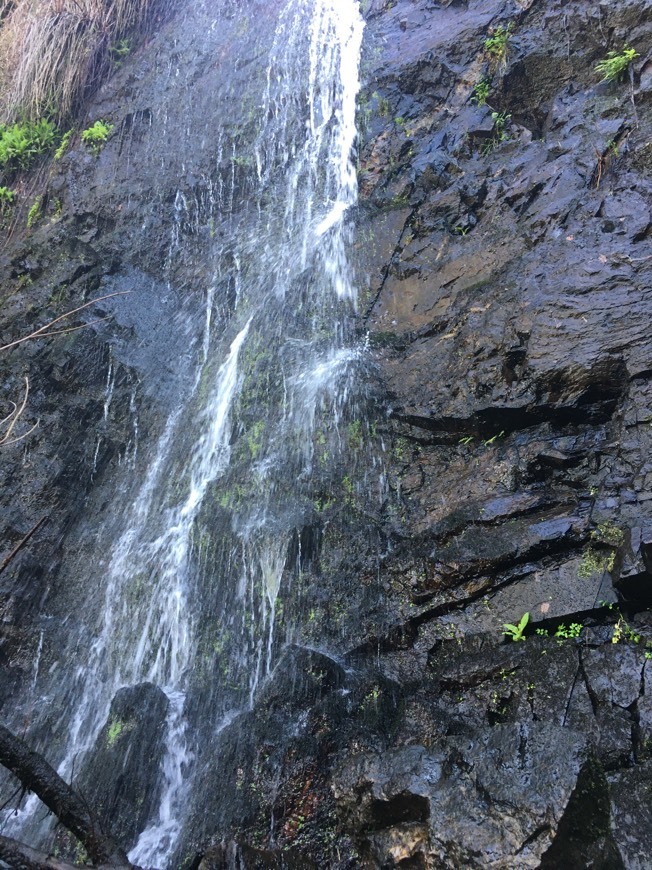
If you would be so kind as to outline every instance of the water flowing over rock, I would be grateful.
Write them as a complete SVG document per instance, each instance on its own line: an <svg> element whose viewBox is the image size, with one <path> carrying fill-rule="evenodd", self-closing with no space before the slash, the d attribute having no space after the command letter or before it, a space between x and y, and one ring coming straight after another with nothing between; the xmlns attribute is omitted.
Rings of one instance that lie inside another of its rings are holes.
<svg viewBox="0 0 652 870"><path fill-rule="evenodd" d="M272 0L190 0L125 60L88 105L83 125L109 118L115 131L96 157L75 136L68 154L24 178L24 192L43 197L43 217L28 230L19 207L0 254L2 346L92 298L104 297L70 324L86 327L0 352L4 395L15 400L29 376L30 394L17 435L40 423L25 439L1 448L0 695L3 723L26 736L95 807L136 865L160 868L643 868L649 866L650 700L652 525L650 167L652 9L646 0L591 3L586 0ZM36 846L52 845L52 825L34 796L3 821L3 831ZM595 64L629 44L639 53L623 79L601 83ZM527 612L522 643L502 634ZM58 849L73 859L74 845L57 833ZM503 33L503 48L492 54L486 40ZM14 791L7 776L0 804Z"/></svg>

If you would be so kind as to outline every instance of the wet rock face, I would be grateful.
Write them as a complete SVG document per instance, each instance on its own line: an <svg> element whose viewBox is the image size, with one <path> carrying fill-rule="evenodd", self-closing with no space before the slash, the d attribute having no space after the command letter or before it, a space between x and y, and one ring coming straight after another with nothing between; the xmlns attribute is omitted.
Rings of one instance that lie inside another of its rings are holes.
<svg viewBox="0 0 652 870"><path fill-rule="evenodd" d="M256 134L241 121L248 113L246 92L259 95L262 63L239 71L238 51L265 58L256 43L272 38L277 6L255 0L237 16L230 0L214 4L192 3L136 51L99 92L77 125L82 128L99 118L111 118L114 134L98 156L90 153L76 134L62 160L42 165L37 176L19 179L20 192L13 222L2 225L0 345L8 344L100 296L101 302L57 323L52 329L78 328L71 333L33 340L0 354L3 399L21 404L27 375L30 389L24 413L13 434L19 438L38 422L29 438L1 448L0 466L5 484L0 495L0 538L4 560L40 521L46 520L0 574L0 611L2 620L0 702L31 683L38 649L43 671L53 663L50 651L62 647L56 626L63 620L78 622L77 603L88 591L89 575L102 570L95 555L99 534L115 542L125 507L137 493L140 460L145 462L170 413L188 389L188 373L200 345L205 313L201 310L208 288L215 282L214 329L222 329L233 308L232 285L216 279L218 265L201 255L215 229L208 219L217 191L235 186L243 210L247 205L247 177L217 152L233 153L235 135L249 143ZM26 230L27 210L37 195L43 197L42 218ZM217 122L212 111L220 95L232 95ZM243 17L258 20L243 43ZM66 561L73 550L81 557L74 568ZM222 18L222 27L212 28L216 15ZM83 619L102 617L84 610Z"/></svg>
<svg viewBox="0 0 652 870"><path fill-rule="evenodd" d="M160 768L164 750L165 725L169 702L163 691L150 683L120 690L114 698L108 719L99 735L94 751L79 778L77 786L92 806L96 808L103 824L113 831L114 836L130 848L157 809L160 792Z"/></svg>
<svg viewBox="0 0 652 870"><path fill-rule="evenodd" d="M362 101L360 259L369 284L364 315L393 420L390 484L400 505L382 564L387 624L371 629L356 653L403 687L403 709L397 734L380 754L364 752L334 772L333 787L342 822L370 867L639 867L644 848L623 819L621 776L647 781L645 669L650 581L646 561L648 426L650 340L643 325L650 313L650 101L647 51L652 15L645 3L417 3L370 4ZM600 85L594 63L625 42L641 52L630 81ZM503 622L515 623L529 611L528 641L498 645ZM502 26L509 35L498 60L487 53L484 40ZM581 639L565 639L572 621ZM535 628L558 639L534 639Z"/></svg>
<svg viewBox="0 0 652 870"><path fill-rule="evenodd" d="M647 565L650 340L645 326L650 314L650 87L648 49L652 15L645 4L400 2L367 4L368 31L361 102L359 261L367 289L361 320L372 346L391 424L378 422L391 446L384 455L391 494L379 520L385 544L376 569L381 600L361 605L349 662L389 681L398 699L391 731L358 733L332 753L331 784L342 832L351 837L358 856L332 866L417 867L639 867L645 847L628 826L621 781L626 774L639 789L648 777L646 668L651 580ZM640 51L631 82L599 84L594 63L627 42ZM500 644L503 623L515 623L530 612L527 642ZM492 60L483 45L499 26L510 29L504 56ZM388 689L370 682L368 693L378 704ZM367 567L359 572L361 587L371 583ZM361 711L353 705L347 715L358 723ZM477 94L485 81L486 105Z"/></svg>
<svg viewBox="0 0 652 870"><path fill-rule="evenodd" d="M649 56L652 13L646 1L370 0L363 66L357 252L362 301L358 326L371 345L375 424L350 429L346 467L329 470L313 524L297 531L295 584L283 608L305 615L253 709L223 724L205 721L198 776L174 867L493 868L647 868L652 709L646 644L652 643L652 449L650 195L652 78ZM244 30L234 8L213 46L223 65L196 56L191 30L168 28L104 89L93 109L97 116L118 112L118 133L96 162L77 148L50 183L65 198L62 223L47 224L3 253L11 292L3 303L2 337L13 338L32 320L24 306L28 281L35 299L59 314L52 283L66 302L94 293L139 289L122 303L104 303L113 320L58 344L30 344L5 376L16 391L29 370L42 434L29 450L15 449L5 464L4 538L13 548L46 513L50 522L3 574L1 695L5 711L39 668L49 668L48 646L59 642L50 617L76 621L76 590L88 582L98 518L109 540L117 510L107 478L118 475L121 500L129 500L135 404L142 443L157 436L196 347L179 326L210 281L212 267L197 254L208 235L206 192L229 169L246 212L247 176L229 164L215 170L198 131L210 116L211 88L230 88L236 125L240 92L253 68L235 62ZM150 686L114 701L153 715L110 743L110 718L90 770L115 772L95 794L128 843L153 806L164 703ZM595 63L627 42L639 52L630 80L600 85ZM191 702L199 705L218 685L219 657L207 655L206 674ZM189 126L162 123L182 88L190 95ZM503 56L493 57L483 48L492 29L511 25ZM503 624L515 622L530 613L523 642L502 639ZM233 289L221 284L216 329L228 319ZM81 553L76 571L60 574L64 542ZM179 184L190 208L178 226L171 217ZM255 3L261 32L275 4ZM176 232L188 243L168 256ZM21 696L26 717L34 700Z"/></svg>

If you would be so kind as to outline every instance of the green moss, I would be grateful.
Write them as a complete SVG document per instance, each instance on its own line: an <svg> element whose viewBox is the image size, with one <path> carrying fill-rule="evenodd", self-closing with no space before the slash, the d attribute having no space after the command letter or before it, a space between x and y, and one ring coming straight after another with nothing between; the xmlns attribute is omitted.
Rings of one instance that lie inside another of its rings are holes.
<svg viewBox="0 0 652 870"><path fill-rule="evenodd" d="M246 444L248 450L251 457L254 462L259 456L263 447L263 436L265 428L265 423L259 420L254 423L247 432L245 436Z"/></svg>
<svg viewBox="0 0 652 870"><path fill-rule="evenodd" d="M602 543L614 547L619 547L623 544L625 536L624 531L606 520L598 525L596 529L591 532L591 539L597 542Z"/></svg>
<svg viewBox="0 0 652 870"><path fill-rule="evenodd" d="M35 200L30 209L27 218L27 227L30 228L39 221L42 215L43 196L38 196Z"/></svg>
<svg viewBox="0 0 652 870"><path fill-rule="evenodd" d="M347 428L347 440L350 448L360 450L363 446L364 442L362 430L362 425L361 421L357 420L349 424Z"/></svg>
<svg viewBox="0 0 652 870"><path fill-rule="evenodd" d="M64 134L58 147L54 154L54 160L59 161L64 155L69 145L73 135L74 131L71 129Z"/></svg>
<svg viewBox="0 0 652 870"><path fill-rule="evenodd" d="M108 748L112 748L116 743L120 737L124 729L124 723L119 720L113 720L109 725L107 736L107 744Z"/></svg>

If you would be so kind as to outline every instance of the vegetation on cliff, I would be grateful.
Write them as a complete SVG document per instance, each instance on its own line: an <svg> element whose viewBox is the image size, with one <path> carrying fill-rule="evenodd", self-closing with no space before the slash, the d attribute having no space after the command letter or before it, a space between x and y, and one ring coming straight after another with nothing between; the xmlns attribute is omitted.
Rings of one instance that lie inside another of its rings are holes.
<svg viewBox="0 0 652 870"><path fill-rule="evenodd" d="M117 0L107 3L102 0L4 0L0 6L0 116L6 121L23 117L34 120L46 115L58 120L73 113L88 94L95 89L124 55L127 39L142 36L164 15L169 0Z"/></svg>

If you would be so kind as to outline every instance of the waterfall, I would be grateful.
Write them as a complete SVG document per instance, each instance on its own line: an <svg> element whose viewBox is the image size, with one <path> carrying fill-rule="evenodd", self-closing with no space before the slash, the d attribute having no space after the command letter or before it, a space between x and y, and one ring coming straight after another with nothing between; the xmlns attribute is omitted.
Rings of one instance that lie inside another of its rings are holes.
<svg viewBox="0 0 652 870"><path fill-rule="evenodd" d="M211 227L230 222L238 176L245 178L248 195L246 233L235 227L213 237L204 257L216 270L207 295L195 372L187 392L180 397L143 469L143 435L138 446L143 479L107 556L100 622L76 646L71 666L62 667L59 679L71 682L61 721L68 720L69 735L59 770L65 777L93 747L118 689L148 681L162 688L169 702L159 810L130 853L130 859L144 866L167 867L182 827L200 731L196 708L210 703L213 734L254 703L258 689L270 672L291 627L289 617L280 618L286 557L291 536L311 508L315 431L325 418L334 452L340 440L337 430L355 374L359 350L348 334L345 322L355 310L356 295L347 254L351 239L350 208L356 203L355 114L363 23L356 0L288 0L281 4L265 81L256 112L258 133L251 142L230 143L216 130L216 166L230 163L230 179L222 172L203 189ZM184 244L184 228L196 219L196 206L181 189L174 200L169 265ZM219 288L230 282L233 308L220 330L215 315ZM36 802L32 799L11 826L13 833L28 829ZM116 371L111 364L103 412L106 420L113 393ZM208 673L211 691L201 689Z"/></svg>

